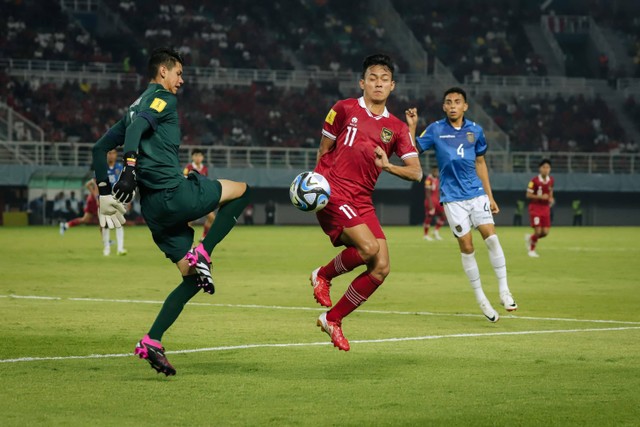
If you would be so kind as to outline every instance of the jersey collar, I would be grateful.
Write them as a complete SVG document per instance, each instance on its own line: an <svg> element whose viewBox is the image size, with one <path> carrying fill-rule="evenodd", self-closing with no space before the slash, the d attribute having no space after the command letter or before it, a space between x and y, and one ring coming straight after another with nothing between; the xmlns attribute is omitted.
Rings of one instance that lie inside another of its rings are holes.
<svg viewBox="0 0 640 427"><path fill-rule="evenodd" d="M539 173L538 178L540 182L545 184L549 182L550 178L550 174L549 176L547 176L546 180L542 178L542 177Z"/></svg>
<svg viewBox="0 0 640 427"><path fill-rule="evenodd" d="M463 123L460 129L460 130L466 127L470 122L466 117L464 118L463 119ZM447 125L448 124L452 129L459 130L454 127L453 126L449 120L445 115L444 121Z"/></svg>
<svg viewBox="0 0 640 427"><path fill-rule="evenodd" d="M358 98L358 103L360 107L364 108L369 116L377 120L378 120L383 117L387 118L389 117L389 113L386 107L386 105L382 115L376 116L375 117L366 106L363 95L362 97Z"/></svg>

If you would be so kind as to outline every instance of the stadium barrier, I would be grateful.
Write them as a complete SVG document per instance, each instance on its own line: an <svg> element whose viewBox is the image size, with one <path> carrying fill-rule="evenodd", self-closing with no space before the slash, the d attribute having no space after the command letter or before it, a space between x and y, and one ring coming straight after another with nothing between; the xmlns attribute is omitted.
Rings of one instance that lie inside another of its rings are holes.
<svg viewBox="0 0 640 427"><path fill-rule="evenodd" d="M612 174L640 174L640 153L619 153L547 152L510 152L489 150L486 156L487 162L492 172L501 173L535 173L538 169L538 162L545 156L552 160L554 172L561 173ZM179 148L180 164L187 164L190 160L190 154L193 149L201 149L204 153L206 161L215 168L250 168L310 170L315 166L317 149L313 148L260 147L254 146L218 146L184 145ZM93 143L50 142L28 141L18 141L10 143L0 144L0 164L27 164L43 166L89 167L91 163ZM426 170L435 163L434 153L430 152L421 156L422 165Z"/></svg>

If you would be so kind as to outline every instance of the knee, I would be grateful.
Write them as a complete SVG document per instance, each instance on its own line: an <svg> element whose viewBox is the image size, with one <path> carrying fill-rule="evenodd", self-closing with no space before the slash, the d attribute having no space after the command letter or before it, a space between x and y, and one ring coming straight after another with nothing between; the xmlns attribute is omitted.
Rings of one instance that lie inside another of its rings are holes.
<svg viewBox="0 0 640 427"><path fill-rule="evenodd" d="M378 259L371 272L371 274L379 280L384 281L386 277L390 274L390 264L388 259L384 260Z"/></svg>
<svg viewBox="0 0 640 427"><path fill-rule="evenodd" d="M474 251L474 247L472 243L473 242L460 242L460 249L462 253L467 254L472 254Z"/></svg>
<svg viewBox="0 0 640 427"><path fill-rule="evenodd" d="M365 263L369 263L378 253L380 249L380 244L374 239L363 243L358 247L358 251L365 262Z"/></svg>

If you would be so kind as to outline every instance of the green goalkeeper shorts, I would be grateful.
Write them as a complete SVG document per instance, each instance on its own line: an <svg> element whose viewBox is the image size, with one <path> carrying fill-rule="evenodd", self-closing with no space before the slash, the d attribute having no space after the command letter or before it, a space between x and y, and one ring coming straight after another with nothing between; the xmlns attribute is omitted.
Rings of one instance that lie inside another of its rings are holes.
<svg viewBox="0 0 640 427"><path fill-rule="evenodd" d="M142 214L152 234L153 239L162 252L174 263L182 259L192 247L194 239L194 231L188 223L202 217L215 210L218 206L221 196L222 187L219 181L209 179L196 173L191 173L176 188L157 190L141 189L141 208Z"/></svg>

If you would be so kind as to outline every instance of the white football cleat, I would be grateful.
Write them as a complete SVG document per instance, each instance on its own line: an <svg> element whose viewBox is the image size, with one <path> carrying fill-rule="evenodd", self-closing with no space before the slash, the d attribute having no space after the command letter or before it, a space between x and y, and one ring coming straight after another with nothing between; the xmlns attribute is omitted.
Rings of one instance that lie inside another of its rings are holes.
<svg viewBox="0 0 640 427"><path fill-rule="evenodd" d="M436 240L440 241L444 239L440 236L440 235L438 230L436 230L435 232L434 230L434 235Z"/></svg>
<svg viewBox="0 0 640 427"><path fill-rule="evenodd" d="M65 222L60 222L59 225L59 231L60 235L64 235L65 231L69 228L68 227Z"/></svg>
<svg viewBox="0 0 640 427"><path fill-rule="evenodd" d="M429 241L434 241L434 240L431 236L427 235L424 235L423 239Z"/></svg>
<svg viewBox="0 0 640 427"><path fill-rule="evenodd" d="M105 246L103 250L103 255L106 256L110 256L111 250L109 246Z"/></svg>
<svg viewBox="0 0 640 427"><path fill-rule="evenodd" d="M481 303L480 302L480 307L483 313L488 320L493 323L497 322L499 319L499 315L497 311L493 309L491 305L488 300L486 300Z"/></svg>
<svg viewBox="0 0 640 427"><path fill-rule="evenodd" d="M528 252L528 256L534 258L538 258L540 257L535 250L529 250Z"/></svg>
<svg viewBox="0 0 640 427"><path fill-rule="evenodd" d="M509 312L511 312L517 310L518 306L510 292L505 292L500 295L500 297L501 305L504 306L505 310Z"/></svg>

